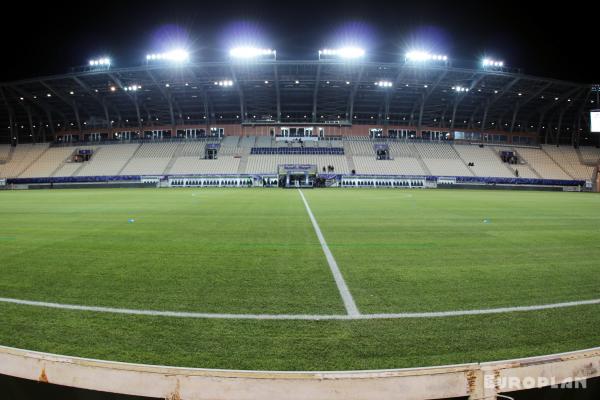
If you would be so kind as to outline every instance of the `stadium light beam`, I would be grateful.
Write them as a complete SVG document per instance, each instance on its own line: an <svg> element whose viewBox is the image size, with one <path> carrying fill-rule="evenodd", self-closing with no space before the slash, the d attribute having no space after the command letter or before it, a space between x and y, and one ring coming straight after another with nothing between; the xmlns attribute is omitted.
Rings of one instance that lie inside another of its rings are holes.
<svg viewBox="0 0 600 400"><path fill-rule="evenodd" d="M276 50L266 48L262 48L252 47L247 46L245 47L237 47L230 49L229 53L230 57L237 59L246 59L267 58L271 58L276 59Z"/></svg>
<svg viewBox="0 0 600 400"><path fill-rule="evenodd" d="M322 49L318 51L319 59L324 58L333 58L350 59L354 59L361 58L365 56L365 50L359 47L348 46L335 49Z"/></svg>

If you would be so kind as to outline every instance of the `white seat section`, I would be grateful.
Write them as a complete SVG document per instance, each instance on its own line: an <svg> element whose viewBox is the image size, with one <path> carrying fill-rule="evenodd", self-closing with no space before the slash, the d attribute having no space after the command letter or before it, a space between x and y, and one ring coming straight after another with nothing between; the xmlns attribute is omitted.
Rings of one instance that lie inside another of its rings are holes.
<svg viewBox="0 0 600 400"><path fill-rule="evenodd" d="M375 155L373 144L373 142L369 141L367 142L363 141L350 140L346 141L343 141L343 146L346 154L355 155Z"/></svg>
<svg viewBox="0 0 600 400"><path fill-rule="evenodd" d="M426 175L426 173L421 166L418 159L410 157L397 157L391 160L376 160L374 156L354 156L353 159L357 174L378 175Z"/></svg>
<svg viewBox="0 0 600 400"><path fill-rule="evenodd" d="M271 147L272 142L272 138L269 136L258 136L256 140L255 147Z"/></svg>
<svg viewBox="0 0 600 400"><path fill-rule="evenodd" d="M177 149L179 144L180 143L171 143L168 142L164 143L143 143L139 148L135 154L134 158L171 158Z"/></svg>
<svg viewBox="0 0 600 400"><path fill-rule="evenodd" d="M227 174L236 174L239 166L240 158L227 156L220 156L216 159L210 160L197 157L180 157L176 159L170 170L169 174L216 174L220 173Z"/></svg>
<svg viewBox="0 0 600 400"><path fill-rule="evenodd" d="M249 155L248 158L246 168L246 173L276 173L277 163L277 155Z"/></svg>
<svg viewBox="0 0 600 400"><path fill-rule="evenodd" d="M441 143L433 142L431 143L414 143L414 148L432 175L469 176L473 176L473 174L465 164L454 149L450 143ZM404 143L400 150L406 153L411 152L409 143Z"/></svg>
<svg viewBox="0 0 600 400"><path fill-rule="evenodd" d="M53 172L63 164L71 155L76 148L71 147L57 147L53 148L49 148L32 164L18 176L21 178L44 177L51 176Z"/></svg>
<svg viewBox="0 0 600 400"><path fill-rule="evenodd" d="M0 164L0 178L16 178L38 158L49 146L48 142L43 144L20 144L15 147L13 151L13 154L10 160L4 164Z"/></svg>
<svg viewBox="0 0 600 400"><path fill-rule="evenodd" d="M255 147L255 145L257 137L255 136L246 136L242 138L241 138L238 145L241 148L248 148Z"/></svg>
<svg viewBox="0 0 600 400"><path fill-rule="evenodd" d="M234 148L238 147L238 144L240 140L240 136L226 136L222 139L221 143L221 147L230 147Z"/></svg>
<svg viewBox="0 0 600 400"><path fill-rule="evenodd" d="M146 143L142 144L131 159L125 166L120 173L120 175L159 175L164 173L167 166L178 148L179 144L177 143L170 143Z"/></svg>
<svg viewBox="0 0 600 400"><path fill-rule="evenodd" d="M397 142L391 141L393 142L389 142L389 148L391 157L412 157L414 158L419 157L419 154L413 143L403 142Z"/></svg>
<svg viewBox="0 0 600 400"><path fill-rule="evenodd" d="M176 152L175 156L196 157L205 157L205 148L206 142L202 141L196 141L192 142L185 142L180 145Z"/></svg>
<svg viewBox="0 0 600 400"><path fill-rule="evenodd" d="M76 176L97 176L116 175L123 168L139 147L139 144L121 144L119 145L108 145L98 146L90 161L76 173Z"/></svg>
<svg viewBox="0 0 600 400"><path fill-rule="evenodd" d="M583 146L578 148L584 162L587 162L596 164L596 163L600 162L600 148L596 147L587 146Z"/></svg>
<svg viewBox="0 0 600 400"><path fill-rule="evenodd" d="M167 166L171 158L151 158L143 157L145 158L133 157L127 164L120 173L120 175L160 175L164 173Z"/></svg>
<svg viewBox="0 0 600 400"><path fill-rule="evenodd" d="M459 159L458 155L450 143L426 142L419 142L412 144L422 158L433 159L435 158L440 159Z"/></svg>
<svg viewBox="0 0 600 400"><path fill-rule="evenodd" d="M570 175L575 179L582 180L591 180L595 168L591 166L587 166L581 163L576 149L570 146L562 146L558 147L554 145L542 145L542 149L556 162Z"/></svg>
<svg viewBox="0 0 600 400"><path fill-rule="evenodd" d="M454 145L454 148L463 161L467 164L471 162L475 165L469 168L475 176L484 177L514 177L515 173L508 168L506 163L503 162L496 151L488 146L480 147L477 145Z"/></svg>
<svg viewBox="0 0 600 400"><path fill-rule="evenodd" d="M0 163L2 163L8 160L10 153L11 145L7 144L0 144Z"/></svg>
<svg viewBox="0 0 600 400"><path fill-rule="evenodd" d="M240 140L240 136L225 136L220 143L220 146L218 152L219 155L236 155L240 154L243 150L238 147Z"/></svg>
<svg viewBox="0 0 600 400"><path fill-rule="evenodd" d="M542 178L547 179L572 180L572 178L561 169L545 152L540 149L534 148L517 148L508 150L516 151L519 156L536 171L540 174Z"/></svg>
<svg viewBox="0 0 600 400"><path fill-rule="evenodd" d="M73 175L77 170L83 166L83 163L70 162L66 162L59 168L56 171L52 176L55 177L68 177Z"/></svg>
<svg viewBox="0 0 600 400"><path fill-rule="evenodd" d="M466 166L462 160L458 159L429 158L422 158L423 161L429 170L432 175L441 176L472 176L474 175L470 169Z"/></svg>

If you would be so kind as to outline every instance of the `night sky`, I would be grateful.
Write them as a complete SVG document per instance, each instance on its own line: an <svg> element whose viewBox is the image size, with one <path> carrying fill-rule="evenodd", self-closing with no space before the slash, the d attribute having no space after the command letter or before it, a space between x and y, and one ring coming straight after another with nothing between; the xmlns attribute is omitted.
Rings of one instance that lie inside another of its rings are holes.
<svg viewBox="0 0 600 400"><path fill-rule="evenodd" d="M69 72L72 67L81 66L94 56L110 55L116 66L134 66L142 63L147 53L165 50L174 44L183 44L191 50L194 60L221 60L226 58L228 49L237 44L253 43L277 49L279 59L315 59L317 49L350 42L366 47L369 61L399 61L407 49L415 47L426 48L458 60L475 61L485 55L494 56L503 60L511 67L522 69L524 73L588 83L600 82L597 63L592 61L592 45L600 34L594 23L595 14L590 3L568 2L558 6L547 0L545 9L540 5L523 6L527 2L483 1L475 3L415 1L350 1L338 2L284 1L275 2L214 0L190 2L136 2L80 1L76 3L44 2L11 2L12 10L4 14L0 27L4 45L1 81Z"/></svg>

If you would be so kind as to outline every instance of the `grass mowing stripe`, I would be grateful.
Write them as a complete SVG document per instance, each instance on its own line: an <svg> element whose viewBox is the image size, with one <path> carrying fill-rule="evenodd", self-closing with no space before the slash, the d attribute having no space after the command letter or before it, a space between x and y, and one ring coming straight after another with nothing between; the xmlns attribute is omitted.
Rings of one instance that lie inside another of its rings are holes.
<svg viewBox="0 0 600 400"><path fill-rule="evenodd" d="M341 273L336 261L327 244L316 220L300 188L298 191L301 197L311 221L316 234L318 238L330 268L343 301L348 315L353 316L361 315Z"/></svg>

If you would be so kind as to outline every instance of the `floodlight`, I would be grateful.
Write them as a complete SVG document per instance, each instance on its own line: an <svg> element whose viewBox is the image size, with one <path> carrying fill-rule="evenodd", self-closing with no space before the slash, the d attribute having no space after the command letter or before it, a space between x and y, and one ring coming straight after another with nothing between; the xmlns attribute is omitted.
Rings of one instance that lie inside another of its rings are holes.
<svg viewBox="0 0 600 400"><path fill-rule="evenodd" d="M393 86L393 85L391 81L387 81L381 80L383 81L379 81L375 82L375 86L377 86L383 88L389 88Z"/></svg>
<svg viewBox="0 0 600 400"><path fill-rule="evenodd" d="M265 57L272 57L274 60L276 57L276 51L272 49L252 47L247 46L245 47L239 47L233 48L229 51L229 55L233 58L244 59L258 58Z"/></svg>
<svg viewBox="0 0 600 400"><path fill-rule="evenodd" d="M107 57L100 57L102 58L93 59L89 60L89 66L92 67L96 68L97 67L106 68L110 67L111 63L111 59Z"/></svg>
<svg viewBox="0 0 600 400"><path fill-rule="evenodd" d="M134 91L134 92L142 89L143 88L139 85L135 84L133 85L127 86L123 88L126 91ZM112 91L112 88L111 89Z"/></svg>
<svg viewBox="0 0 600 400"><path fill-rule="evenodd" d="M502 61L497 60L489 58L484 58L482 61L482 66L485 68L501 68L504 66L504 62Z"/></svg>
<svg viewBox="0 0 600 400"><path fill-rule="evenodd" d="M179 63L188 62L190 55L186 50L178 48L167 52L161 53L154 53L145 55L148 62L153 61L166 61L175 63Z"/></svg>
<svg viewBox="0 0 600 400"><path fill-rule="evenodd" d="M363 57L365 54L365 50L358 47L349 46L347 47L343 47L335 49L325 49L319 50L319 60L321 57L330 58L355 59Z"/></svg>
<svg viewBox="0 0 600 400"><path fill-rule="evenodd" d="M233 81L231 80L222 80L220 81L216 81L215 80L214 85L225 87L229 87L233 86Z"/></svg>
<svg viewBox="0 0 600 400"><path fill-rule="evenodd" d="M446 55L429 53L428 51L418 50L411 50L406 53L405 56L406 61L413 62L426 62L430 61L443 62L448 62L448 56Z"/></svg>

